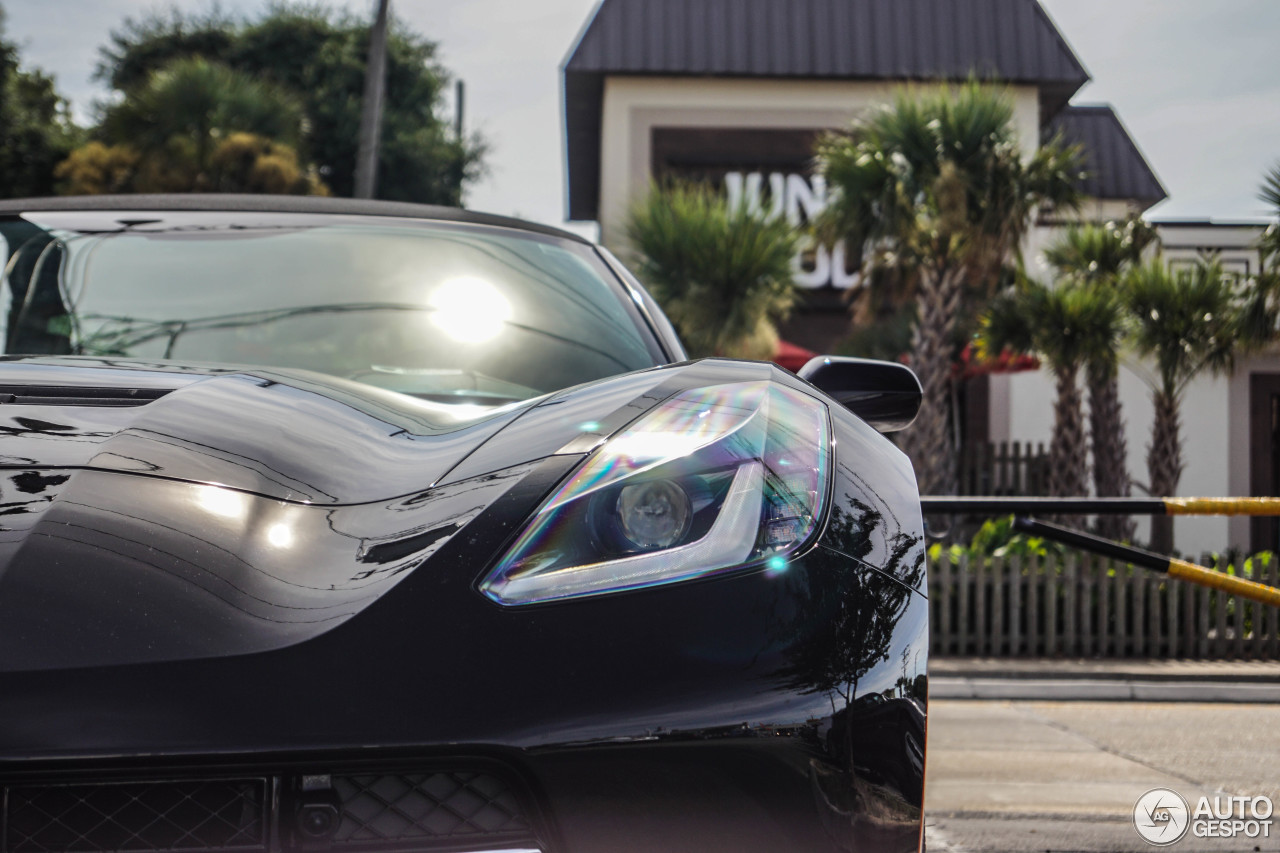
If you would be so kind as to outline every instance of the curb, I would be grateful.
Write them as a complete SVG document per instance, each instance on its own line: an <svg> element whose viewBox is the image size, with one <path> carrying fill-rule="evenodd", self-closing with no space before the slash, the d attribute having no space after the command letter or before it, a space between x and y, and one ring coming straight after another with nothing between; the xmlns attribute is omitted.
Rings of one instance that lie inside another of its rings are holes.
<svg viewBox="0 0 1280 853"><path fill-rule="evenodd" d="M1257 661L1107 660L1068 658L1046 659L1014 659L933 657L928 664L931 677L972 680L1095 681L1162 682L1192 682L1280 684L1280 661L1266 660Z"/></svg>
<svg viewBox="0 0 1280 853"><path fill-rule="evenodd" d="M1214 681L1187 681L1043 678L979 678L932 676L929 680L929 699L1088 701L1202 702L1211 703L1280 703L1280 683L1249 683Z"/></svg>

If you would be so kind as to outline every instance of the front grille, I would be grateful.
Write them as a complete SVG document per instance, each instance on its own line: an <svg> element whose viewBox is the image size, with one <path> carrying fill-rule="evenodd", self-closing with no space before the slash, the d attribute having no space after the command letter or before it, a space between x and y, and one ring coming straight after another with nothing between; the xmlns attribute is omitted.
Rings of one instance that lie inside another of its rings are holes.
<svg viewBox="0 0 1280 853"><path fill-rule="evenodd" d="M5 790L3 853L90 853L116 851L263 850L266 846L265 779L161 781L76 785L11 786Z"/></svg>
<svg viewBox="0 0 1280 853"><path fill-rule="evenodd" d="M497 836L527 837L531 828L515 791L496 776L475 772L439 772L426 774L333 776L333 788L341 804L341 819L333 840L334 845L360 846L428 839L460 840L475 837L491 838Z"/></svg>
<svg viewBox="0 0 1280 853"><path fill-rule="evenodd" d="M257 777L168 779L117 778L88 784L82 781L0 784L0 853L338 853L425 853L437 850L540 849L540 824L528 791L508 769L494 761L478 760L438 767L430 764L408 767L398 764L375 770L353 764L339 772L267 774Z"/></svg>

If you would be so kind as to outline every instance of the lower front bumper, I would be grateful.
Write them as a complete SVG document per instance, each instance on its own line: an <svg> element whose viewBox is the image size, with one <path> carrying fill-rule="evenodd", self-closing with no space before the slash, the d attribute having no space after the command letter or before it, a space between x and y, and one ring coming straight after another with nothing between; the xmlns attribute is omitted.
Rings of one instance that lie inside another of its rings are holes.
<svg viewBox="0 0 1280 853"><path fill-rule="evenodd" d="M266 766L219 764L199 767L133 768L116 772L100 766L79 773L25 774L2 786L3 810L0 814L0 837L5 853L93 853L97 851L171 851L259 853L365 851L550 850L556 836L530 786L508 763L470 756L453 759L360 763L319 756L296 763L286 762L272 770Z"/></svg>
<svg viewBox="0 0 1280 853"><path fill-rule="evenodd" d="M536 758L533 762L549 794L566 850L635 853L651 851L697 851L733 853L744 851L916 851L922 812L883 780L855 779L831 762L820 744L800 732L684 743L660 743L642 747L603 747Z"/></svg>
<svg viewBox="0 0 1280 853"><path fill-rule="evenodd" d="M109 851L152 853L405 853L536 850L543 853L679 851L750 853L754 851L914 851L918 846L921 809L901 798L893 779L852 778L831 762L817 730L765 733L725 733L706 739L637 742L486 755L383 756L373 761L334 754L245 762L211 759L171 766L36 768L5 775L0 836L5 853L93 853Z"/></svg>

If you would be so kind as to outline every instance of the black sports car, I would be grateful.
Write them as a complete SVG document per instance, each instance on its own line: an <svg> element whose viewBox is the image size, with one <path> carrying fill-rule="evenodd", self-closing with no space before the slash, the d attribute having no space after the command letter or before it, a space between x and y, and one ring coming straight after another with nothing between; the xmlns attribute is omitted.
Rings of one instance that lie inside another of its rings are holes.
<svg viewBox="0 0 1280 853"><path fill-rule="evenodd" d="M876 430L903 427L919 404L919 385L902 366L817 359L797 376L769 364L716 359L688 362L668 322L637 282L608 253L567 233L496 217L407 205L271 198L140 197L3 202L0 223L6 349L0 386L0 852L93 853L100 851L906 851L920 847L925 732L927 631L924 543L916 484L907 459Z"/></svg>

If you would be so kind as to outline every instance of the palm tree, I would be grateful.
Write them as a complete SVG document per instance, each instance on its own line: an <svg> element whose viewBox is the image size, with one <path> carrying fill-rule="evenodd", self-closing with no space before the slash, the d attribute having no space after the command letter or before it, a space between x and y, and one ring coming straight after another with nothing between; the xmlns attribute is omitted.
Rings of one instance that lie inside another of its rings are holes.
<svg viewBox="0 0 1280 853"><path fill-rule="evenodd" d="M1095 325L1088 336L1088 347L1084 357L1089 406L1090 448L1092 453L1095 494L1100 497L1131 497L1131 480L1128 469L1128 447L1119 389L1119 352L1127 330L1127 319L1115 289L1099 285L1083 287L1094 298L1105 302L1115 309L1094 315ZM1135 530L1133 519L1124 516L1105 515L1098 517L1098 530L1102 535L1117 539L1132 540Z"/></svg>
<svg viewBox="0 0 1280 853"><path fill-rule="evenodd" d="M1119 350L1125 334L1125 318L1114 295L1120 278L1126 270L1141 262L1142 252L1157 239L1155 230L1137 216L1121 224L1087 225L1069 228L1065 235L1045 251L1045 259L1058 275L1063 286L1083 287L1100 291L1095 297L1110 303L1112 309L1094 315L1099 325L1092 329L1087 339L1090 345L1084 356L1088 393L1090 437L1095 493L1101 497L1129 497L1132 491L1127 466L1127 440L1119 392ZM1122 516L1101 516L1098 521L1099 531L1107 537L1132 540L1134 532L1133 520Z"/></svg>
<svg viewBox="0 0 1280 853"><path fill-rule="evenodd" d="M1155 374L1147 379L1152 391L1154 422L1147 458L1150 495L1174 496L1185 465L1179 409L1182 396L1191 381L1205 371L1218 374L1229 373L1237 356L1257 348L1275 336L1276 318L1274 287L1259 279L1237 282L1226 276L1218 263L1202 263L1190 268L1170 269L1160 257L1131 270L1124 280L1123 295L1134 322L1133 344L1139 353L1155 360ZM1173 545L1172 518L1161 516L1153 518L1152 545L1156 550L1171 552Z"/></svg>
<svg viewBox="0 0 1280 853"><path fill-rule="evenodd" d="M677 328L691 356L722 355L766 360L774 357L779 339L774 323L785 318L795 300L792 262L802 237L783 217L773 218L742 203L732 210L722 196L706 186L678 184L652 189L629 213L625 232L637 256L637 272Z"/></svg>
<svg viewBox="0 0 1280 853"><path fill-rule="evenodd" d="M1139 217L1135 216L1121 222L1110 222L1100 225L1090 223L1070 226L1062 236L1045 250L1044 258L1056 273L1077 283L1116 286L1119 276L1130 267L1141 262L1143 253L1159 239L1156 229Z"/></svg>
<svg viewBox="0 0 1280 853"><path fill-rule="evenodd" d="M1025 159L1019 148L1010 97L1000 90L972 81L960 87L901 91L891 106L855 121L847 134L825 136L817 148L818 167L830 187L829 205L815 227L826 241L845 240L871 281L886 269L897 271L894 278L915 294L916 317L911 346L911 363L925 391L920 417L903 438L924 493L951 493L955 487L954 449L947 430L955 328L965 290L985 297L994 292L1004 266L1017 255L1037 208L1049 204L1066 209L1077 201L1078 152L1050 143Z"/></svg>
<svg viewBox="0 0 1280 853"><path fill-rule="evenodd" d="M1079 372L1089 356L1099 345L1097 337L1118 326L1121 306L1114 293L1099 288L1069 287L1052 288L1024 279L1018 285L994 298L982 318L979 339L980 349L986 357L1003 351L1037 355L1048 367L1055 378L1057 397L1054 409L1054 425L1050 451L1049 492L1054 496L1067 497L1087 494L1087 459L1082 397L1078 382Z"/></svg>
<svg viewBox="0 0 1280 853"><path fill-rule="evenodd" d="M1260 245L1263 257L1263 266L1269 270L1280 272L1280 224L1272 223L1266 231ZM1273 214L1280 215L1280 163L1276 163L1266 175L1258 197L1271 207Z"/></svg>

